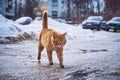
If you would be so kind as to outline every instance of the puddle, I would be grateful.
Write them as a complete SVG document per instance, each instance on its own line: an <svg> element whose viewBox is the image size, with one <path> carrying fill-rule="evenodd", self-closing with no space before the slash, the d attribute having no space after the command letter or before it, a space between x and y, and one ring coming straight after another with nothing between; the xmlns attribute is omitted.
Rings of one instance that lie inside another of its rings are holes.
<svg viewBox="0 0 120 80"><path fill-rule="evenodd" d="M103 50L91 50L88 52L104 52L109 51L105 49L101 49Z"/></svg>
<svg viewBox="0 0 120 80"><path fill-rule="evenodd" d="M117 39L112 42L120 42L120 39Z"/></svg>
<svg viewBox="0 0 120 80"><path fill-rule="evenodd" d="M73 80L71 79L78 80L86 80L86 78L91 77L92 75L92 77L96 76L100 76L100 71L98 70L93 70L88 72L84 70L80 70L82 71L77 71L69 74L65 76L72 76L68 78L70 79L66 79L69 80Z"/></svg>
<svg viewBox="0 0 120 80"><path fill-rule="evenodd" d="M80 49L80 51L84 52L82 53L93 52L91 53L96 52L107 52L108 50L107 49L95 50L90 50Z"/></svg>

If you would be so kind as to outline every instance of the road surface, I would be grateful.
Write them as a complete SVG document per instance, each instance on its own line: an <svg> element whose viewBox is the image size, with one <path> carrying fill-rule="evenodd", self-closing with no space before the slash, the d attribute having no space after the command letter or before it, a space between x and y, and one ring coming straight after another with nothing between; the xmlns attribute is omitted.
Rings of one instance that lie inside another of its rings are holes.
<svg viewBox="0 0 120 80"><path fill-rule="evenodd" d="M47 55L45 49L42 53L42 58L40 62L37 61L37 41L25 41L13 44L0 44L0 80L120 80L120 33L106 32L102 31L101 30L100 35L106 35L107 37L99 39L94 38L88 41L80 38L81 39L72 40L68 40L66 45L64 49L64 61L65 69L61 69L58 63L58 60L55 52L53 53L53 57L54 65L50 66L51 65L48 65Z"/></svg>

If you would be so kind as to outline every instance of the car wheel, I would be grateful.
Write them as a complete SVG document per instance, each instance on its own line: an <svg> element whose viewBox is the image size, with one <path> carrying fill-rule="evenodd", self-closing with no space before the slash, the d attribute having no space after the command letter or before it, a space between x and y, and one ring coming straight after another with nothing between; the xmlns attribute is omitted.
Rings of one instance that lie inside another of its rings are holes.
<svg viewBox="0 0 120 80"><path fill-rule="evenodd" d="M100 28L97 28L97 31L100 31Z"/></svg>
<svg viewBox="0 0 120 80"><path fill-rule="evenodd" d="M109 31L109 28L106 28L106 31Z"/></svg>
<svg viewBox="0 0 120 80"><path fill-rule="evenodd" d="M85 29L84 26L83 29Z"/></svg>
<svg viewBox="0 0 120 80"><path fill-rule="evenodd" d="M114 32L116 32L116 28L114 28Z"/></svg>
<svg viewBox="0 0 120 80"><path fill-rule="evenodd" d="M90 30L94 30L92 27Z"/></svg>

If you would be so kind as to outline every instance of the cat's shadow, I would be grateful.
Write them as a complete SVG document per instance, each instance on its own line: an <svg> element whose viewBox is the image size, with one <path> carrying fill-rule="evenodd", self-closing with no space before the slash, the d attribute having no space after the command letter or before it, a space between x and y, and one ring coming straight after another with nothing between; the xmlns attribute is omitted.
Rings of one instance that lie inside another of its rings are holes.
<svg viewBox="0 0 120 80"><path fill-rule="evenodd" d="M38 62L37 60L37 64L40 64L41 63L40 59Z"/></svg>

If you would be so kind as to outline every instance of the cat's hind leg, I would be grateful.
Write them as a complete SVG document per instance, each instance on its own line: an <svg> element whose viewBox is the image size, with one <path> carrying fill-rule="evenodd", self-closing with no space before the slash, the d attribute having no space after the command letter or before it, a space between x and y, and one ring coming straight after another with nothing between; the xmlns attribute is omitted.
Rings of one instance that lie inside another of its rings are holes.
<svg viewBox="0 0 120 80"><path fill-rule="evenodd" d="M41 53L44 48L40 42L38 45L38 57L37 57L39 61L41 58Z"/></svg>

